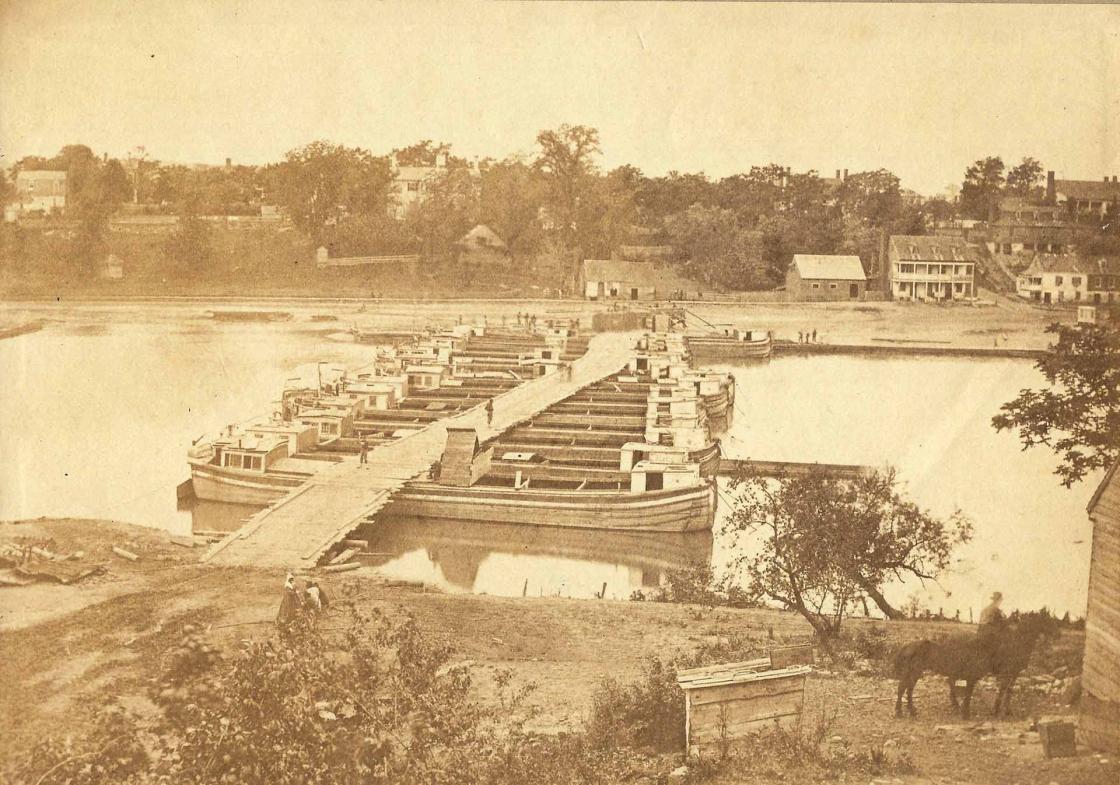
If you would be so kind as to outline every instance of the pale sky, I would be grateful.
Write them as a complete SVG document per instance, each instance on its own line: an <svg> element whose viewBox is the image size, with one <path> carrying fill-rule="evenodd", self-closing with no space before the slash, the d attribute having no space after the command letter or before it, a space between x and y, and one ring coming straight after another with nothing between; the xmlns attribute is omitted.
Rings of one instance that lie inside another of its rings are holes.
<svg viewBox="0 0 1120 785"><path fill-rule="evenodd" d="M53 155L63 144L80 142L117 157L142 144L153 158L171 161L265 163L315 138L364 147L379 154L424 138L449 142L462 155L496 156L533 151L536 131L570 121L600 128L604 167L632 163L653 176L674 169L718 177L774 161L823 173L885 167L901 176L904 186L932 195L961 180L964 168L978 157L997 153L1010 163L1030 154L1065 177L1093 179L1120 172L1120 8L1110 6L645 4L420 4L207 0L0 0L0 165L32 153Z"/></svg>

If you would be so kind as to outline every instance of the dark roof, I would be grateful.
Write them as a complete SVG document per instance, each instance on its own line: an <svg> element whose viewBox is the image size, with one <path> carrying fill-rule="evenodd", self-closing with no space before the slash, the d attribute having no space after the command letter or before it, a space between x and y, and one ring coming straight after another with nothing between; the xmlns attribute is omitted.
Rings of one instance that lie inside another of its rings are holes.
<svg viewBox="0 0 1120 785"><path fill-rule="evenodd" d="M1023 272L1028 273L1063 273L1091 275L1120 275L1120 257L1109 257L1105 256L1088 258L1074 254L1044 254L1040 253L1034 255L1029 265Z"/></svg>
<svg viewBox="0 0 1120 785"><path fill-rule="evenodd" d="M1086 200L1111 200L1120 198L1120 182L1097 180L1070 180L1056 179L1055 184L1055 191L1070 198Z"/></svg>
<svg viewBox="0 0 1120 785"><path fill-rule="evenodd" d="M468 232L458 241L459 245L469 248L487 248L501 250L506 249L506 244L496 232L488 226L484 224L478 224Z"/></svg>
<svg viewBox="0 0 1120 785"><path fill-rule="evenodd" d="M975 249L961 237L901 235L891 235L889 249L891 258L898 260L934 261L943 262L964 261L977 262ZM955 248L960 256L953 254Z"/></svg>
<svg viewBox="0 0 1120 785"><path fill-rule="evenodd" d="M1035 273L1073 273L1082 274L1086 272L1082 267L1081 260L1074 254L1049 254L1039 253L1034 255L1029 265L1023 272L1024 274Z"/></svg>
<svg viewBox="0 0 1120 785"><path fill-rule="evenodd" d="M590 259L583 262L583 280L594 281L639 283L649 285L655 285L662 276L663 270L660 266L647 262L637 262L621 260L594 260Z"/></svg>

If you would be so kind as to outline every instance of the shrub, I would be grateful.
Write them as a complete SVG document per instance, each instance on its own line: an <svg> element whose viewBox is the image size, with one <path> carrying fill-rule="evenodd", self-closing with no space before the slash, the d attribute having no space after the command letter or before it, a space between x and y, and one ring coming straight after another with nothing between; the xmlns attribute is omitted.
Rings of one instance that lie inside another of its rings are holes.
<svg viewBox="0 0 1120 785"><path fill-rule="evenodd" d="M642 676L638 681L625 685L613 679L604 680L593 695L591 715L587 731L594 743L602 748L630 747L635 748L646 747L661 751L681 751L684 746L684 695L676 680L676 669L653 657L646 663Z"/></svg>

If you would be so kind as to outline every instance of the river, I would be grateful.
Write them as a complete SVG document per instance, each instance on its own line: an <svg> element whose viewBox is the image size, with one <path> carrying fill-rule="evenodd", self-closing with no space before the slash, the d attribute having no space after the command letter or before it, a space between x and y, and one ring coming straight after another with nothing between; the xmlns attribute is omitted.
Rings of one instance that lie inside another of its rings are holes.
<svg viewBox="0 0 1120 785"><path fill-rule="evenodd" d="M370 361L371 348L325 338L340 326L303 320L261 324L217 323L200 313L167 318L119 319L96 314L56 321L39 332L0 341L0 520L47 516L109 518L186 533L192 529L231 529L254 509L213 503L178 510L174 487L188 476L185 453L192 440L233 422L271 410L286 379L315 375L318 362L355 367ZM1044 449L1021 451L1014 434L996 434L988 424L1001 403L1043 380L1030 361L830 356L785 358L732 369L739 385L734 423L722 442L728 455L765 459L895 465L913 498L939 515L960 509L975 522L975 537L940 584L922 588L915 582L889 587L888 596L901 603L915 593L932 610L978 610L992 590L1002 590L1008 606L1084 613L1091 538L1085 507L1098 478L1093 476L1067 491L1053 474L1056 459ZM655 537L396 520L370 531L373 568L388 576L432 583L448 590L497 594L625 597L658 584L666 570L692 559L710 557L718 569L730 557L724 538L706 536Z"/></svg>

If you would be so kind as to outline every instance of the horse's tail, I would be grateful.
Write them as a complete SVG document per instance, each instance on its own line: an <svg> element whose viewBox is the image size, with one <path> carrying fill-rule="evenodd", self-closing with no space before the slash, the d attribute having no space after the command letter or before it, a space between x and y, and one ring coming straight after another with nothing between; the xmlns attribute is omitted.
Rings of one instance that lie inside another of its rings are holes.
<svg viewBox="0 0 1120 785"><path fill-rule="evenodd" d="M901 679L906 676L913 673L915 669L921 670L927 661L933 645L931 640L926 639L909 642L896 652L893 661L893 674L896 679Z"/></svg>

